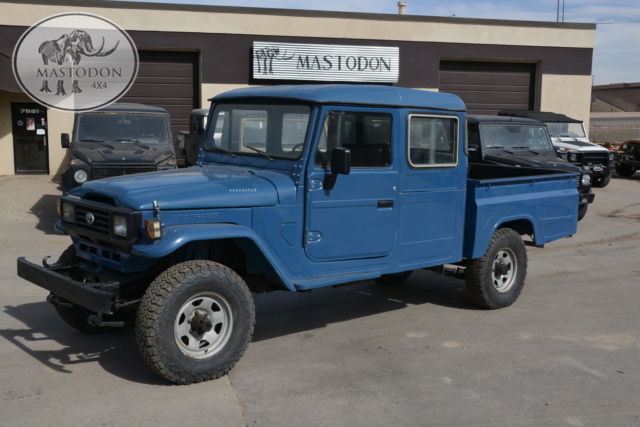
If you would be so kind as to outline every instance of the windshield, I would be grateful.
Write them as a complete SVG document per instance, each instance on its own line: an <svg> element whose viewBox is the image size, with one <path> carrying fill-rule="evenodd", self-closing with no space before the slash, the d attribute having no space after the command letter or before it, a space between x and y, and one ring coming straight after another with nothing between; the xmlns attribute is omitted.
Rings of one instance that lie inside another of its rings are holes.
<svg viewBox="0 0 640 427"><path fill-rule="evenodd" d="M494 125L482 124L480 127L480 133L481 139L485 148L518 149L548 150L553 150L546 132L543 126L531 126L515 125L511 126L505 125Z"/></svg>
<svg viewBox="0 0 640 427"><path fill-rule="evenodd" d="M167 116L154 116L123 114L114 114L102 113L100 114L83 114L78 117L78 124L76 132L76 139L80 144L90 142L122 143L133 142L144 144L169 144L169 138Z"/></svg>
<svg viewBox="0 0 640 427"><path fill-rule="evenodd" d="M270 159L274 158L299 159L303 148L310 116L311 108L306 105L276 104L217 104L214 109L212 120L213 131L209 133L204 143L205 150L212 151L219 151L245 155L262 156Z"/></svg>
<svg viewBox="0 0 640 427"><path fill-rule="evenodd" d="M553 137L575 137L582 138L586 137L582 124L583 123L546 123L550 135Z"/></svg>

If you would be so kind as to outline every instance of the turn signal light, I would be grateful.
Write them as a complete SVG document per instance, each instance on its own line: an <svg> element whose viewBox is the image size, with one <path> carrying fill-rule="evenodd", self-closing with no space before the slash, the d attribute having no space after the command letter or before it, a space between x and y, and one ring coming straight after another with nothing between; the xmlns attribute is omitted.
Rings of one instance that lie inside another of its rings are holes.
<svg viewBox="0 0 640 427"><path fill-rule="evenodd" d="M154 219L152 220L144 220L145 226L145 230L147 238L151 241L159 240L162 236L162 233L160 221Z"/></svg>

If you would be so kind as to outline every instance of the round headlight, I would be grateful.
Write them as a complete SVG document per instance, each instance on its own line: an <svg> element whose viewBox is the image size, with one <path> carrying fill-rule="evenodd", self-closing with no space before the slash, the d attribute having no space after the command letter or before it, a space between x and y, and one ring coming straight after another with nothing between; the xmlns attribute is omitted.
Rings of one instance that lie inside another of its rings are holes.
<svg viewBox="0 0 640 427"><path fill-rule="evenodd" d="M591 178L590 174L583 174L581 178L581 181L582 185L587 186L591 184Z"/></svg>
<svg viewBox="0 0 640 427"><path fill-rule="evenodd" d="M567 156L568 161L573 162L575 162L577 158L577 154L573 152L569 152Z"/></svg>
<svg viewBox="0 0 640 427"><path fill-rule="evenodd" d="M118 236L122 237L126 237L128 231L127 218L119 215L114 215L112 221L112 225L113 233Z"/></svg>
<svg viewBox="0 0 640 427"><path fill-rule="evenodd" d="M615 153L613 152L609 152L608 155L609 160L612 161L613 161L615 157Z"/></svg>
<svg viewBox="0 0 640 427"><path fill-rule="evenodd" d="M88 177L88 176L87 172L83 169L79 169L74 172L73 176L76 183L81 184L87 181Z"/></svg>

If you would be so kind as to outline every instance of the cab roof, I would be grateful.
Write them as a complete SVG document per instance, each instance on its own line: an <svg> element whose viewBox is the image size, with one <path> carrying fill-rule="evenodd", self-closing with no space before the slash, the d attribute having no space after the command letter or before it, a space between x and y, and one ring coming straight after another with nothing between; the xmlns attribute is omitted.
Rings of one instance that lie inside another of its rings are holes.
<svg viewBox="0 0 640 427"><path fill-rule="evenodd" d="M114 103L96 110L92 111L92 113L99 112L109 112L120 113L124 112L135 113L149 113L164 114L168 114L168 111L163 108L159 107L135 103Z"/></svg>
<svg viewBox="0 0 640 427"><path fill-rule="evenodd" d="M582 121L571 118L563 114L541 111L536 112L532 111L524 110L503 110L498 113L501 116L512 116L519 117L528 118L536 120L547 123L582 123Z"/></svg>
<svg viewBox="0 0 640 427"><path fill-rule="evenodd" d="M284 99L323 104L370 105L383 106L428 108L438 110L465 111L465 104L458 96L451 94L414 89L377 85L355 85L343 84L341 85L285 85L262 87L255 87L238 89L223 93L210 99L214 101L226 101L234 99L259 98Z"/></svg>

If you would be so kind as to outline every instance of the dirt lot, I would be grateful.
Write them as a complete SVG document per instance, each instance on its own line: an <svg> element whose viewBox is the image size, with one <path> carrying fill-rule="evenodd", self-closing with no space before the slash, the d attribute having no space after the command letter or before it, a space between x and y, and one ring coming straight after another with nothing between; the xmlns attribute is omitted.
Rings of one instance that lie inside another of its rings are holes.
<svg viewBox="0 0 640 427"><path fill-rule="evenodd" d="M415 272L406 284L388 288L365 283L301 294L275 293L256 296L257 318L255 336L244 357L228 377L195 386L170 386L152 375L138 355L131 330L106 335L84 336L63 324L45 301L46 292L16 277L15 260L20 254L36 260L46 255L58 255L67 245L67 237L54 234L56 186L46 177L0 177L0 397L2 425L222 425L470 425L565 426L640 425L640 173L633 179L614 179L606 189L595 189L596 199L575 237L548 244L545 249L529 248L529 268L526 289L513 307L496 311L477 310L469 302L460 281L425 272Z"/></svg>

